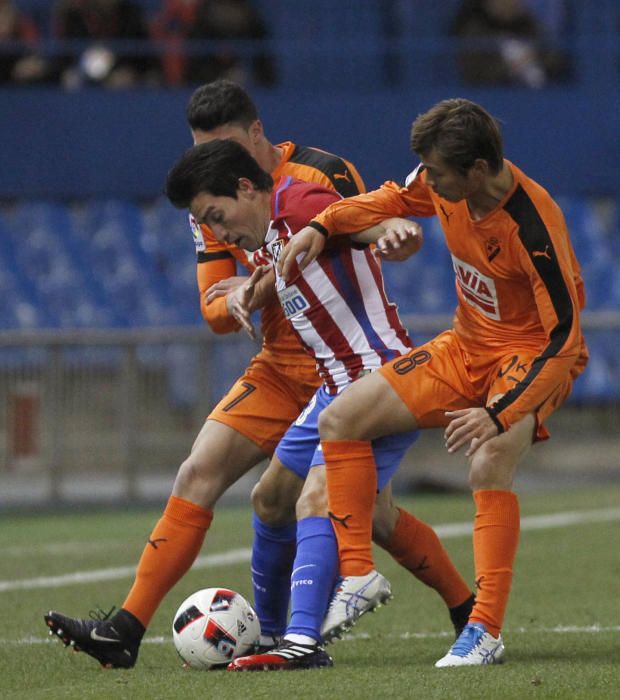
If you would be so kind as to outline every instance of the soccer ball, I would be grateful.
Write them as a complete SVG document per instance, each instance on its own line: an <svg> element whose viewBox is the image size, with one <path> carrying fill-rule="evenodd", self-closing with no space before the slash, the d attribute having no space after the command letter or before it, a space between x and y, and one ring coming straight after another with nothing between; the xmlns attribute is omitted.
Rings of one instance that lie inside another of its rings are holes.
<svg viewBox="0 0 620 700"><path fill-rule="evenodd" d="M192 668L205 669L226 665L235 658L248 654L259 642L260 634L260 624L257 614L243 596L236 592L225 588L209 588L198 591L187 598L181 605L174 616L172 628L174 644L181 658Z"/></svg>

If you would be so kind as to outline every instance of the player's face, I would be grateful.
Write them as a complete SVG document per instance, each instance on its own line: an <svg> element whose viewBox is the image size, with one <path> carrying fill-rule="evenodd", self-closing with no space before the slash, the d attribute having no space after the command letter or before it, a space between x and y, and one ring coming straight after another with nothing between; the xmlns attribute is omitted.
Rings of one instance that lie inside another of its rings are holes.
<svg viewBox="0 0 620 700"><path fill-rule="evenodd" d="M199 129L192 130L192 136L194 145L198 145L207 143L216 139L232 140L242 146L256 159L257 130L260 126L260 122L256 121L247 129L238 124L225 124L208 131L204 131Z"/></svg>
<svg viewBox="0 0 620 700"><path fill-rule="evenodd" d="M422 160L426 173L426 181L436 194L445 199L452 202L458 202L474 194L478 187L477 179L472 177L472 169L465 175L447 164L443 158L433 148Z"/></svg>
<svg viewBox="0 0 620 700"><path fill-rule="evenodd" d="M191 202L190 211L198 223L208 225L219 242L236 245L244 250L253 251L258 249L263 245L269 224L270 212L268 206L269 198L262 197L260 192L256 190L251 182L243 178L239 182L239 187L237 199L224 196L215 196L208 192L201 192Z"/></svg>

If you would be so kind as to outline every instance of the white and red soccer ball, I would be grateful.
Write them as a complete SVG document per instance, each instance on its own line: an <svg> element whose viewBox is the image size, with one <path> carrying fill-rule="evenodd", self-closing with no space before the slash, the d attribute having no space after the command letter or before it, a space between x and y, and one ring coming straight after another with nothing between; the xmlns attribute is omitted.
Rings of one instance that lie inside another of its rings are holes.
<svg viewBox="0 0 620 700"><path fill-rule="evenodd" d="M181 658L192 668L205 669L226 665L234 659L252 652L260 637L260 624L257 614L243 596L236 592L225 588L209 588L198 591L187 598L181 605L174 616L172 628L174 644Z"/></svg>

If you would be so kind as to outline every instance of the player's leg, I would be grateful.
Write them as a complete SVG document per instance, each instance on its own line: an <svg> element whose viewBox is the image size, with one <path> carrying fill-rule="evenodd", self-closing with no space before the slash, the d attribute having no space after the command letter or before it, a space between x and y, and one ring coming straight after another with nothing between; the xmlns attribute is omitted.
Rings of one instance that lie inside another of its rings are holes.
<svg viewBox="0 0 620 700"><path fill-rule="evenodd" d="M323 452L326 461L329 514L337 536L340 561L340 572L342 576L365 576L374 569L371 547L372 531L372 517L377 489L377 470L371 441L381 436L415 430L416 420L380 372L374 372L356 381L324 410L320 416L319 427Z"/></svg>
<svg viewBox="0 0 620 700"><path fill-rule="evenodd" d="M254 538L253 543L251 568L255 607L261 623L261 647L266 649L275 645L286 629L290 590L290 579L296 548L297 525L295 517L295 505L303 486L303 479L285 467L275 454L252 493Z"/></svg>
<svg viewBox="0 0 620 700"><path fill-rule="evenodd" d="M140 642L145 629L163 597L192 564L201 546L212 518L212 507L224 491L242 475L272 452L280 438L313 391L313 387L303 381L301 375L289 381L259 355L252 362L245 375L239 379L215 408L197 439L188 458L181 467L173 491L163 515L151 534L138 566L135 582L121 610L114 618L98 622L69 618L58 613L49 613L45 622L66 644L73 643L107 666L132 667L135 663ZM113 643L93 641L90 635L93 626L99 631L106 630L108 640L115 636L120 640L115 649Z"/></svg>
<svg viewBox="0 0 620 700"><path fill-rule="evenodd" d="M266 456L262 449L251 440L227 425L213 420L207 420L195 441L190 454L180 467L173 488L172 494L161 518L153 530L138 565L135 581L122 607L136 617L146 627L166 594L190 568L200 550L213 516L212 508L226 490Z"/></svg>
<svg viewBox="0 0 620 700"><path fill-rule="evenodd" d="M324 465L310 467L296 506L297 524L296 553L289 582L291 593L291 618L283 638L274 649L260 651L256 654L238 659L231 663L229 670L237 671L250 670L297 670L332 666L331 658L320 645L321 637L320 628L338 571L338 557L336 540L327 513ZM294 473L284 467L283 472ZM315 444L319 441L316 435Z"/></svg>
<svg viewBox="0 0 620 700"><path fill-rule="evenodd" d="M280 494L282 483L297 482L301 487L293 504L297 521L296 555L289 582L291 593L291 619L282 642L268 653L260 653L237 660L231 664L230 670L256 670L316 668L332 664L331 658L320 646L320 627L338 569L337 548L333 530L327 514L324 467L322 463L322 454L318 451L318 414L332 399L323 389L319 390L280 442L267 473L272 471L272 479L263 478L254 492L263 487L264 512L277 522L274 505L284 500ZM288 496L291 491L287 490L286 499L287 509L291 503Z"/></svg>
<svg viewBox="0 0 620 700"><path fill-rule="evenodd" d="M207 420L196 439L190 454L180 467L172 493L162 515L150 535L138 564L134 582L120 610L112 617L98 621L74 619L52 611L45 618L50 629L66 643L86 652L108 667L132 667L136 661L141 640L152 617L164 597L192 565L200 550L213 516L211 508L228 487L266 456L263 451L253 442L230 427L216 421Z"/></svg>
<svg viewBox="0 0 620 700"><path fill-rule="evenodd" d="M417 427L437 427L446 423L445 411L471 405L463 397L467 395L466 386L460 382L458 371L463 365L462 355L453 334L447 331L432 341L385 365L377 372L362 378L335 400L321 416L321 438L327 465L328 497L330 512L338 539L341 573L347 585L355 586L355 580L367 575L373 568L370 544L371 530L370 512L377 484L375 477L377 465L369 441L376 443L388 436L392 439ZM471 602L471 593L455 573L447 576L455 584L449 597L460 610L456 612L460 626ZM398 534L406 540L409 521L405 519ZM431 536L420 549L433 544ZM436 555L441 562L440 549L435 548ZM414 546L412 563L416 561ZM423 526L420 534L427 532ZM391 543L397 549L397 543Z"/></svg>
<svg viewBox="0 0 620 700"><path fill-rule="evenodd" d="M529 414L515 424L506 432L484 443L470 459L470 483L476 508L473 538L475 573L477 591L475 604L468 624L459 638L446 655L436 663L437 667L488 664L502 662L504 648L500 632L512 582L513 566L518 544L520 528L519 502L516 494L511 490L513 478L518 464L531 447L536 427L535 414Z"/></svg>
<svg viewBox="0 0 620 700"><path fill-rule="evenodd" d="M500 633L509 596L520 529L519 499L512 489L512 483L517 467L535 440L547 439L548 433L542 422L567 398L573 381L567 377L538 408L535 414L529 414L511 426L509 430L483 444L469 460L470 472L469 478L476 509L473 538L477 599L470 620L462 635L445 657L437 662L437 666L477 665L501 661L504 651ZM494 359L490 357L491 369L481 365L479 376L484 379L488 405L492 404L529 372L534 356L530 350Z"/></svg>
<svg viewBox="0 0 620 700"><path fill-rule="evenodd" d="M377 495L373 524L373 541L384 549L402 566L412 573L417 579L437 592L444 601L448 609L451 621L458 637L467 622L474 603L474 597L463 578L454 565L447 552L433 528L404 509L395 505L393 501L391 483Z"/></svg>

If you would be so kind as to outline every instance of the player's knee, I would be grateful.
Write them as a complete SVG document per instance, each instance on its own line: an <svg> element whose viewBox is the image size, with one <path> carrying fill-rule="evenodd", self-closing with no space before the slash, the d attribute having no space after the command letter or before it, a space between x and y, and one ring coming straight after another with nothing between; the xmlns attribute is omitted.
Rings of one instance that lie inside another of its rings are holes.
<svg viewBox="0 0 620 700"><path fill-rule="evenodd" d="M471 490L507 490L511 489L515 466L514 461L504 449L492 440L482 446L474 455L470 463L469 482Z"/></svg>
<svg viewBox="0 0 620 700"><path fill-rule="evenodd" d="M261 521L269 525L276 526L287 524L295 520L295 511L294 506L284 502L278 495L259 481L253 489L251 493L251 501L254 511Z"/></svg>
<svg viewBox="0 0 620 700"><path fill-rule="evenodd" d="M319 415L318 424L320 436L322 440L331 440L356 439L360 437L353 434L355 432L354 428L348 425L348 421L342 409L338 406L338 402L334 402L325 408Z"/></svg>
<svg viewBox="0 0 620 700"><path fill-rule="evenodd" d="M213 507L225 488L221 476L216 472L209 469L207 465L196 459L194 455L190 454L179 467L175 481L173 492L175 496L189 500L208 508Z"/></svg>

